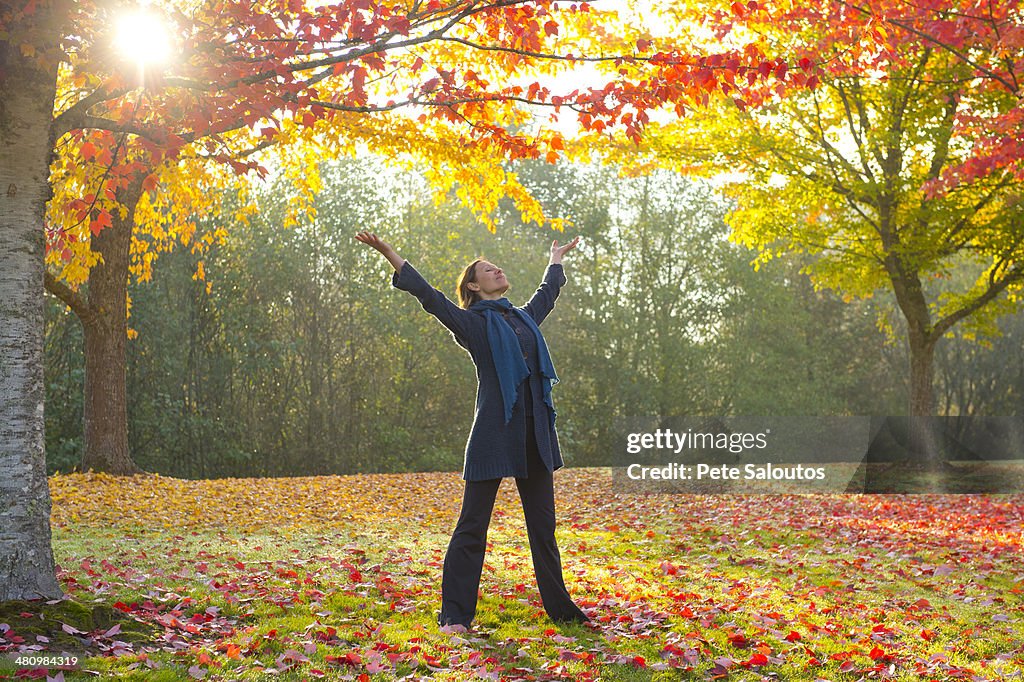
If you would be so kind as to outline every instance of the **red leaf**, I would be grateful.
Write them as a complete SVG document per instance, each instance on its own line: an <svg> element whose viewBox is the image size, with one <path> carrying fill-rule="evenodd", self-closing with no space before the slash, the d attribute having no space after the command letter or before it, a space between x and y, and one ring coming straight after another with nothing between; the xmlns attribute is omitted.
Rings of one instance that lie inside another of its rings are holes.
<svg viewBox="0 0 1024 682"><path fill-rule="evenodd" d="M112 225L110 212L103 210L99 210L94 218L90 222L90 230L93 236L97 236L101 230Z"/></svg>
<svg viewBox="0 0 1024 682"><path fill-rule="evenodd" d="M750 643L748 639L741 633L736 633L729 636L729 640L732 645L738 648L743 648L748 647Z"/></svg>
<svg viewBox="0 0 1024 682"><path fill-rule="evenodd" d="M325 660L336 665L349 665L354 666L363 664L361 657L358 653L353 652L349 652L343 655L326 655Z"/></svg>
<svg viewBox="0 0 1024 682"><path fill-rule="evenodd" d="M768 657L762 653L759 652L752 655L750 659L743 664L749 666L760 666L764 665L768 663Z"/></svg>
<svg viewBox="0 0 1024 682"><path fill-rule="evenodd" d="M372 660L366 663L366 667L367 671L372 674L386 671L390 668L378 661Z"/></svg>
<svg viewBox="0 0 1024 682"><path fill-rule="evenodd" d="M357 102L363 102L366 100L365 87L365 82L367 74L366 68L362 67L358 67L353 71L352 78L352 87L353 95Z"/></svg>

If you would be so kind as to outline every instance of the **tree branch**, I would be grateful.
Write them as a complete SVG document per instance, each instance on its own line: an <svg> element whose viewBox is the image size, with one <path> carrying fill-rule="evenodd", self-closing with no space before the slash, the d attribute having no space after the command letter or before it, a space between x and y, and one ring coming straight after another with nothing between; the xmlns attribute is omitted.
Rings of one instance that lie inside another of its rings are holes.
<svg viewBox="0 0 1024 682"><path fill-rule="evenodd" d="M452 42L464 45L476 50L500 52L522 56L561 61L600 62L622 60L625 56L594 57L572 56L549 53L542 53L496 45L484 45L462 38L448 36L439 38L441 41ZM629 57L638 61L649 61L651 57Z"/></svg>
<svg viewBox="0 0 1024 682"><path fill-rule="evenodd" d="M1002 278L997 280L990 279L990 284L986 291L965 306L951 313L934 325L930 340L937 341L941 336L958 322L979 310L994 299L1010 285L1016 282L1024 281L1024 269L1019 266L1011 270Z"/></svg>
<svg viewBox="0 0 1024 682"><path fill-rule="evenodd" d="M125 134L130 134L148 139L156 143L165 142L166 133L131 122L121 122L106 118L87 114L83 112L77 112L75 116L67 118L63 115L51 123L51 133L54 141L72 130L90 128Z"/></svg>
<svg viewBox="0 0 1024 682"><path fill-rule="evenodd" d="M54 147L55 141L71 130L82 127L96 127L107 128L99 126L93 126L75 125L75 122L89 118L88 111L92 106L127 94L131 90L123 88L106 92L105 85L102 84L52 120L50 124L50 147Z"/></svg>
<svg viewBox="0 0 1024 682"><path fill-rule="evenodd" d="M54 276L49 269L45 269L44 278L45 289L66 304L73 311L83 324L89 323L98 314L89 303L87 299Z"/></svg>
<svg viewBox="0 0 1024 682"><path fill-rule="evenodd" d="M958 108L960 99L959 94L954 91L947 94L947 102L944 112L940 136L935 145L935 149L927 176L932 179L938 179L942 169L945 165L948 157L949 143L952 136L956 112Z"/></svg>
<svg viewBox="0 0 1024 682"><path fill-rule="evenodd" d="M1006 174L988 193L975 203L970 212L957 221L943 236L941 242L949 245L948 248L939 252L945 255L955 253L958 248L954 249L953 246L962 246L962 243L956 244L954 240L968 225L971 218L975 216L987 205L994 200L1000 191L1011 185L1015 177L1011 174Z"/></svg>
<svg viewBox="0 0 1024 682"><path fill-rule="evenodd" d="M846 90L842 87L841 83L837 83L836 88L844 107L848 128L857 145L858 153L865 176L870 179L871 182L875 182L874 175L871 170L869 161L866 152L866 143L853 117L853 108ZM858 110L860 123L863 130L867 130L864 109L858 105Z"/></svg>

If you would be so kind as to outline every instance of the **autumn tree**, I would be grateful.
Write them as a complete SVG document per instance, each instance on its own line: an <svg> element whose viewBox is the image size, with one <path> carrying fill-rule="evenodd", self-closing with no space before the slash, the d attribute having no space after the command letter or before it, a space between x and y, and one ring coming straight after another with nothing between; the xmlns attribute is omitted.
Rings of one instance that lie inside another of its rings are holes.
<svg viewBox="0 0 1024 682"><path fill-rule="evenodd" d="M876 67L901 54L914 54L924 48L943 53L962 65L963 86L980 99L968 101L953 123L956 138L967 143L956 163L951 162L930 189L938 193L952 191L962 183L994 174L1009 174L1020 180L1024 172L1024 65L1020 57L1024 44L1024 7L1019 0L997 3L986 0L927 1L908 3L893 0L875 3L843 2L836 9L812 50L837 42L846 46L850 53L830 64L822 62L828 73L842 73L850 68ZM999 103L993 107L970 106L986 97ZM803 21L824 18L819 9L803 17ZM860 45L851 45L847 36L860 35Z"/></svg>
<svg viewBox="0 0 1024 682"><path fill-rule="evenodd" d="M767 106L751 107L729 100L678 125L668 125L651 137L651 150L685 164L700 163L705 172L744 171L728 188L739 204L729 219L736 240L759 249L762 261L789 251L812 253L815 262L808 268L818 285L837 289L848 296L865 297L884 287L891 291L906 325L910 380L909 415L934 415L933 360L937 343L960 323L987 330L998 315L1015 310L1024 277L1024 238L1019 161L994 155L981 130L1012 119L1020 101L1001 87L978 87L978 66L924 39L899 43L898 49L874 42L873 52L835 39L819 67L803 56L802 66L814 74L814 89L788 92ZM817 34L791 16L764 29L782 41L787 31L822 50ZM956 291L941 286L955 266L974 270L970 285ZM809 21L813 13L803 12L801 22Z"/></svg>
<svg viewBox="0 0 1024 682"><path fill-rule="evenodd" d="M129 144L117 149L121 162L88 163L103 152L89 141L101 132L65 142L50 172L55 194L48 215L48 268L45 279L46 289L68 306L82 324L86 379L83 406L84 444L81 468L124 475L139 472L129 452L126 416L125 360L130 302L127 296L128 279L146 280L150 277L153 262L160 252L182 245L201 253L224 234L219 227L197 233L196 223L219 203L220 194L244 179L191 157L154 167ZM99 217L104 210L109 218L90 220L90 212ZM110 174L120 179L106 187ZM95 189L104 188L102 199L96 196ZM85 148L89 162L79 154ZM202 260L196 276L202 278Z"/></svg>

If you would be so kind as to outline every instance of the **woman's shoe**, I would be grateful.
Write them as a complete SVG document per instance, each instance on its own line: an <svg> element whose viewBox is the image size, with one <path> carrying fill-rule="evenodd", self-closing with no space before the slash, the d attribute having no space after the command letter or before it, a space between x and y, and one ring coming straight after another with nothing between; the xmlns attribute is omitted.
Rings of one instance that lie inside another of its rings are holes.
<svg viewBox="0 0 1024 682"><path fill-rule="evenodd" d="M440 610L436 615L437 622L440 627L442 632L465 632L469 630L469 624L456 623L442 616Z"/></svg>

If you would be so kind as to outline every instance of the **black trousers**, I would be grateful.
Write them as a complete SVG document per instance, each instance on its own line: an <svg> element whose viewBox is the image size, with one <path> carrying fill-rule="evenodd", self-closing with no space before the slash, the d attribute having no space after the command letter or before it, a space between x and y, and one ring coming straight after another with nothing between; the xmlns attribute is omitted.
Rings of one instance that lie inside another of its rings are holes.
<svg viewBox="0 0 1024 682"><path fill-rule="evenodd" d="M461 513L447 549L444 561L442 583L442 607L438 620L440 625L459 624L469 627L476 613L477 598L485 554L487 533L501 478L482 481L466 481ZM527 417L527 448L528 478L515 478L523 508L537 584L545 610L552 620L581 622L589 620L572 600L564 584L560 555L555 538L555 511L552 473L547 470L539 456L531 417Z"/></svg>

